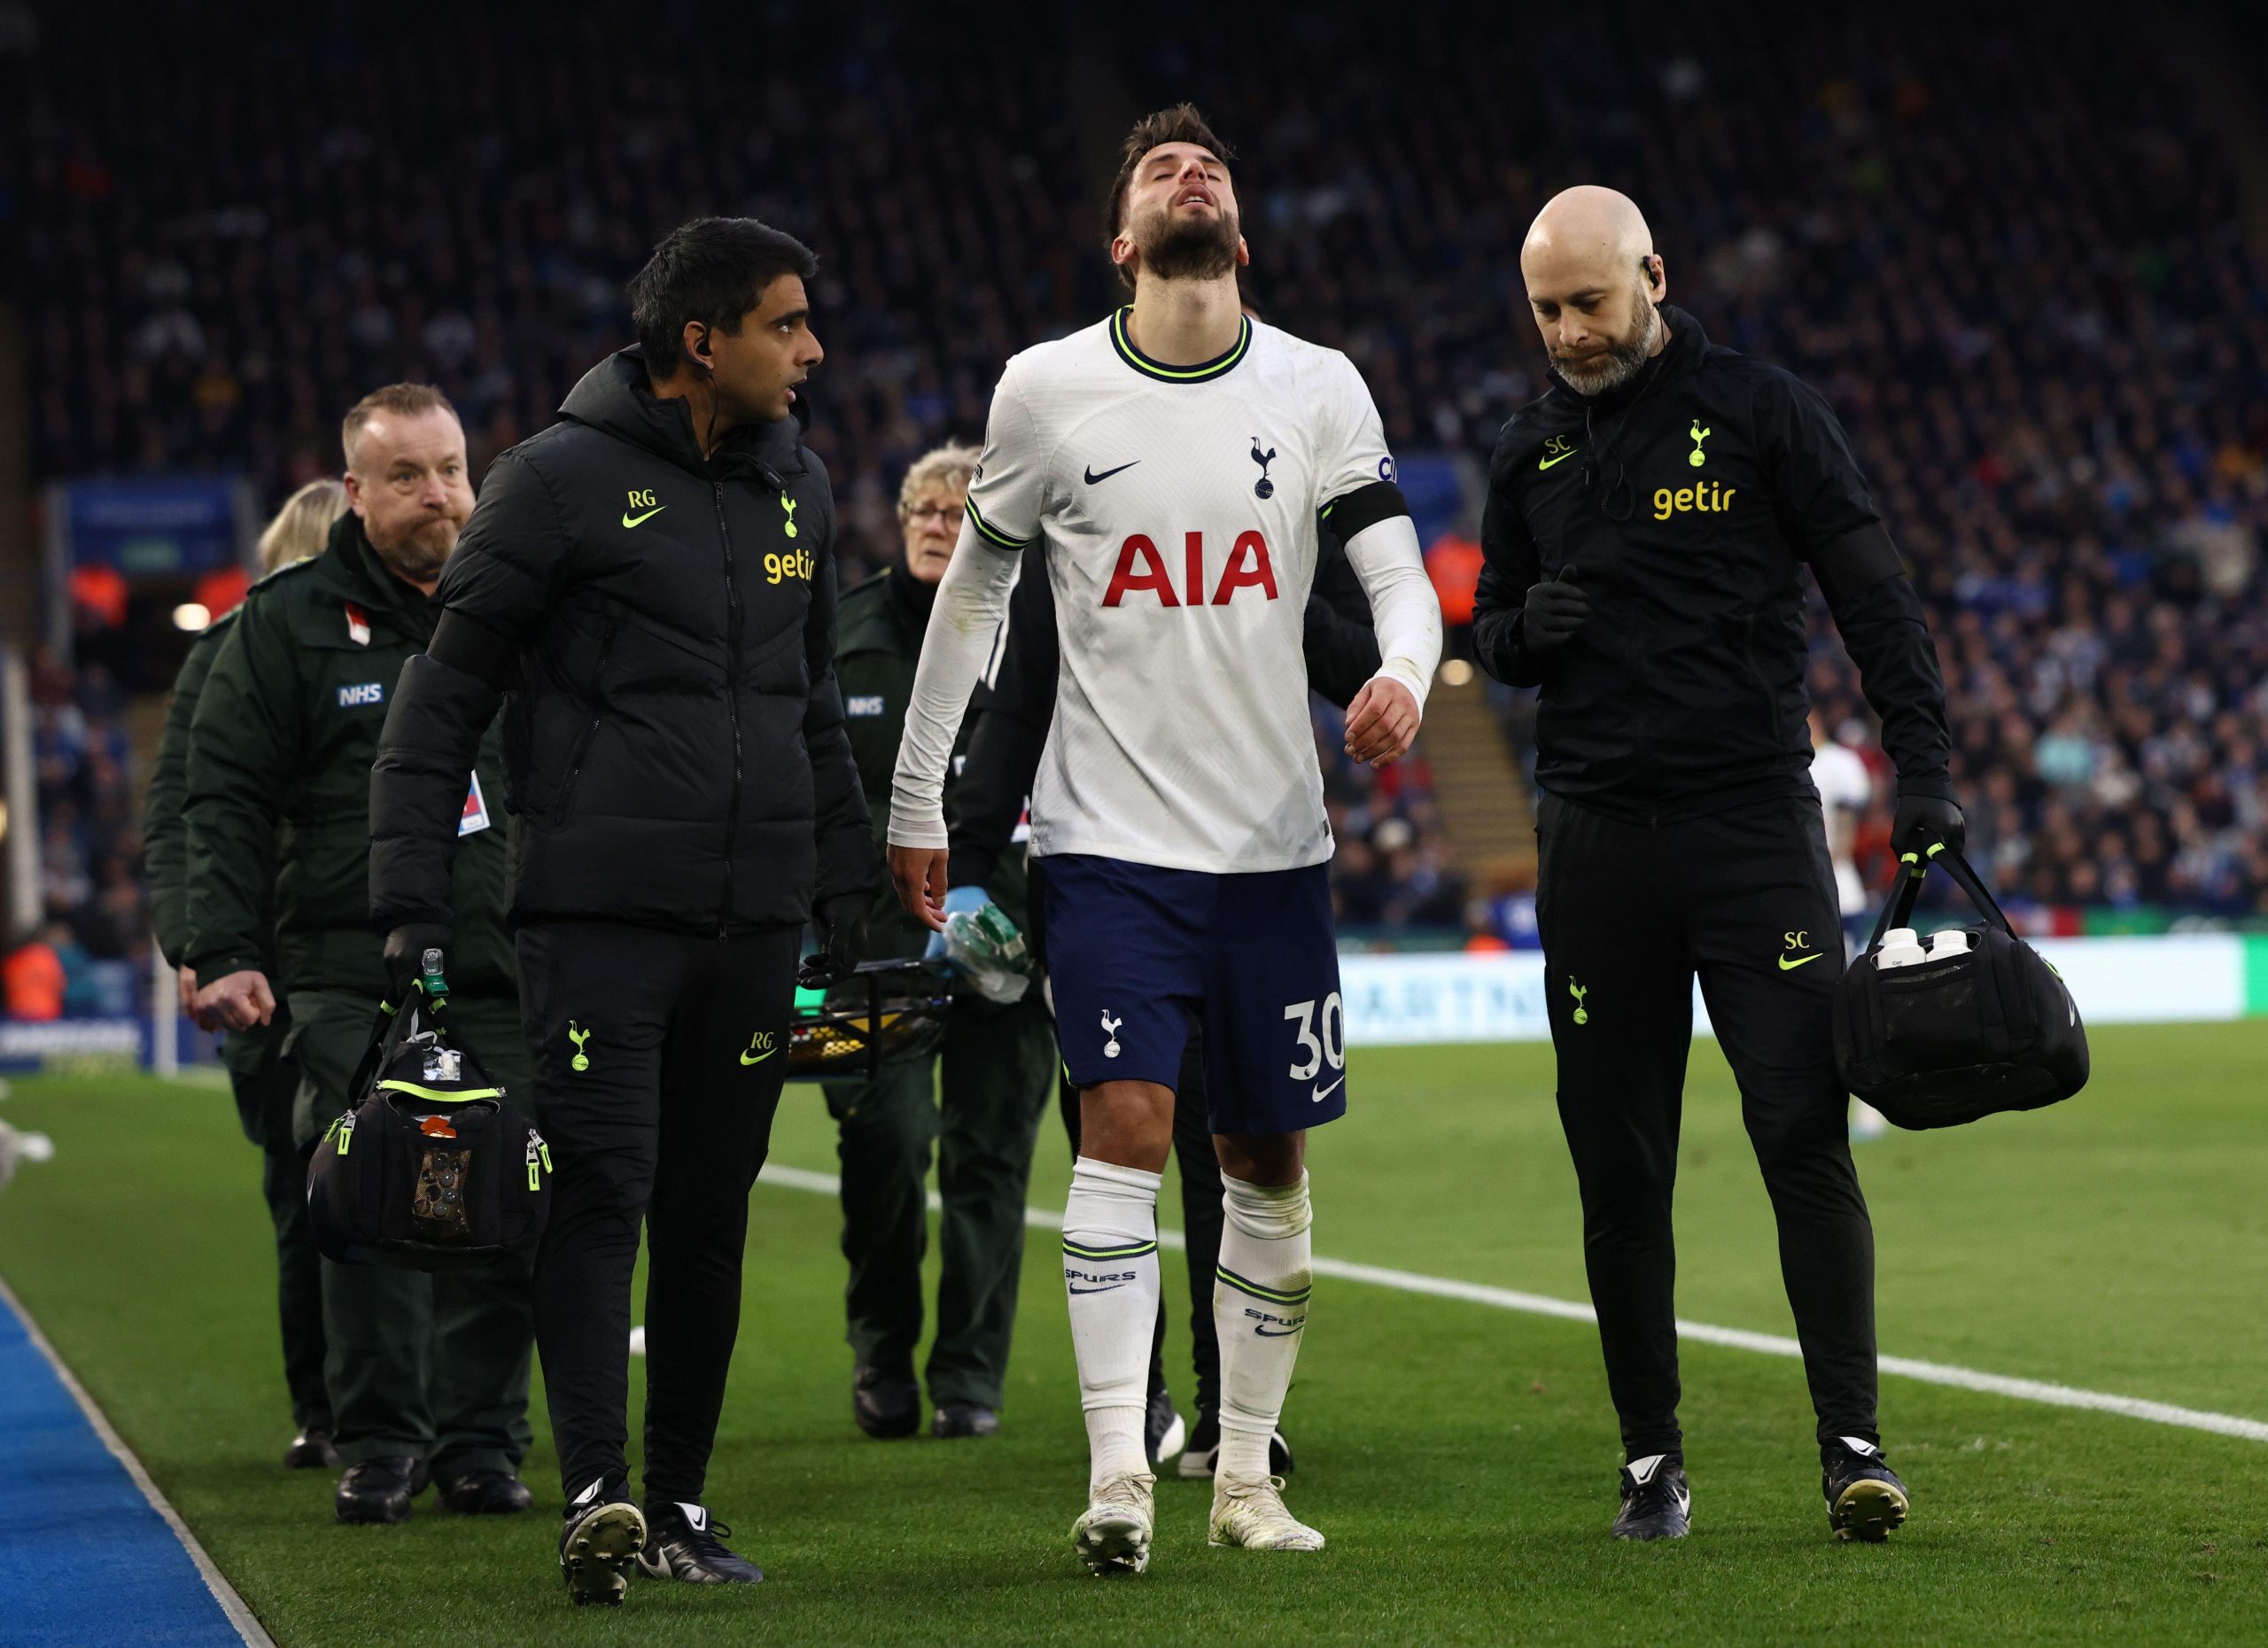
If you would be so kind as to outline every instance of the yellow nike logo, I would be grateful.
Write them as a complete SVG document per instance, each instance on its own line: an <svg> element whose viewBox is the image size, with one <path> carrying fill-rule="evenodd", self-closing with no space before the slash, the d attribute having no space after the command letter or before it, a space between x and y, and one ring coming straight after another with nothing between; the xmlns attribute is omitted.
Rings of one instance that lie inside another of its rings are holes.
<svg viewBox="0 0 2268 1648"><path fill-rule="evenodd" d="M753 1053L744 1051L739 1056L739 1063L742 1066L750 1066L760 1062L772 1056L779 1050L774 1046L758 1053Z"/></svg>
<svg viewBox="0 0 2268 1648"><path fill-rule="evenodd" d="M657 506L653 509L634 517L626 512L622 516L621 525L625 528L633 528L659 513L669 506Z"/></svg>
<svg viewBox="0 0 2268 1648"><path fill-rule="evenodd" d="M1571 448L1550 458L1540 458L1538 467L1540 470L1546 470L1574 455L1576 449Z"/></svg>
<svg viewBox="0 0 2268 1648"><path fill-rule="evenodd" d="M1783 954L1778 958L1778 967L1783 971L1792 970L1812 960L1818 960L1823 952L1815 952L1812 954L1792 959Z"/></svg>

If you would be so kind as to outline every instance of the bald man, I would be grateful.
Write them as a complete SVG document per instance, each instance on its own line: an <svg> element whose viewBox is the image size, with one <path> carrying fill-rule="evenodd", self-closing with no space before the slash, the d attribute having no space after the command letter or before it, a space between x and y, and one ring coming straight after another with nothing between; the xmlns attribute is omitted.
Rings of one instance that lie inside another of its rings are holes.
<svg viewBox="0 0 2268 1648"><path fill-rule="evenodd" d="M1552 365L1552 387L1508 421L1492 458L1473 634L1480 663L1501 681L1538 688L1539 916L1548 967L1561 1119L1581 1182L1588 1273L1626 1452L1614 1535L1634 1540L1683 1536L1690 1523L1678 1406L1671 1200L1696 973L1728 1061L1778 1224L1782 1264L1816 1414L1830 1526L1837 1538L1880 1539L1907 1518L1907 1493L1883 1459L1876 1423L1872 1232L1850 1155L1831 1041L1831 1004L1844 963L1836 886L1809 767L1804 565L1809 565L1857 665L1899 774L1896 845L1961 844L1962 818L1951 796L1944 684L1917 599L1842 431L1821 398L1784 372L1710 343L1692 316L1666 304L1666 268L1634 202L1588 186L1557 196L1536 219L1521 253L1527 296Z"/></svg>

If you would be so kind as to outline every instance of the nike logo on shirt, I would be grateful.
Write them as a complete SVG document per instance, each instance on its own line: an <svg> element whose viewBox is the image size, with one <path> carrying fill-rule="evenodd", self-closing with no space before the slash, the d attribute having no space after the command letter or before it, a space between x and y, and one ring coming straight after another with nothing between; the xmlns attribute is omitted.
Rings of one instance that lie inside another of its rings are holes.
<svg viewBox="0 0 2268 1648"><path fill-rule="evenodd" d="M1575 449L1572 449L1548 458L1540 458L1538 467L1539 470L1546 470L1574 455Z"/></svg>
<svg viewBox="0 0 2268 1648"><path fill-rule="evenodd" d="M1342 1076L1328 1085L1317 1087L1312 1091L1311 1099L1313 1102L1319 1103L1343 1084L1346 1078Z"/></svg>
<svg viewBox="0 0 2268 1648"><path fill-rule="evenodd" d="M1139 463L1138 459L1106 470L1099 474L1093 471L1090 466L1083 470L1085 484L1095 485Z"/></svg>
<svg viewBox="0 0 2268 1648"><path fill-rule="evenodd" d="M1813 960L1819 960L1823 952L1815 952L1812 954L1792 959L1783 954L1777 959L1780 969L1783 971L1792 970Z"/></svg>
<svg viewBox="0 0 2268 1648"><path fill-rule="evenodd" d="M658 506L654 509L633 517L626 511L621 518L621 525L625 528L633 528L665 509L669 506Z"/></svg>

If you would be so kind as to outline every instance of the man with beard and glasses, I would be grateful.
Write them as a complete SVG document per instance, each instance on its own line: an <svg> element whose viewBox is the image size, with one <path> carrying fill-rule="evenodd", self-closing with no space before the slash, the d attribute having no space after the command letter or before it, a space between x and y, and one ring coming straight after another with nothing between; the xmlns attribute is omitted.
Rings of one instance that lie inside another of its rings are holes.
<svg viewBox="0 0 2268 1648"><path fill-rule="evenodd" d="M1964 821L1950 789L1945 687L1918 600L1842 431L1821 397L1784 372L1710 343L1691 315L1666 305L1666 268L1637 206L1613 190L1583 186L1555 197L1534 221L1521 253L1526 293L1553 366L1554 386L1507 423L1491 462L1474 628L1479 659L1499 680L1538 688L1539 922L1546 954L1560 1114L1581 1185L1588 1272L1626 1454L1617 1537L1682 1537L1690 1522L1678 1409L1671 1202L1695 974L1729 1064L1778 1225L1782 1265L1814 1407L1830 1526L1837 1538L1880 1539L1907 1518L1906 1490L1883 1460L1877 1428L1872 1232L1852 1162L1830 1037L1831 1002L1845 963L1837 899L1807 736L1805 564L1808 565L1858 668L1899 777L1893 843L1900 852L1961 845Z"/></svg>
<svg viewBox="0 0 2268 1648"><path fill-rule="evenodd" d="M430 641L441 607L433 593L474 506L463 431L448 401L431 385L401 383L373 392L348 413L343 429L347 504L322 554L277 571L253 587L213 662L190 725L185 771L187 966L201 982L191 1007L201 1025L243 1033L287 1010L291 1026L281 1051L299 1072L290 1130L300 1154L351 1101L349 1087L390 981L367 901L369 775L397 674ZM525 1413L533 1316L524 1262L438 1275L322 1261L325 1373L336 1449L347 1465L333 1501L340 1522L399 1523L430 1476L450 1510L510 1513L532 1504L517 1472L531 1441ZM493 735L467 754L451 781L462 839L454 870L461 941L450 957L447 1019L510 1090L525 1091L530 1061L520 1032L513 946L504 929L505 843L501 742Z"/></svg>
<svg viewBox="0 0 2268 1648"><path fill-rule="evenodd" d="M1305 1131L1345 1112L1347 1069L1326 863L1332 850L1309 718L1301 619L1317 568L1319 517L1326 517L1369 595L1382 665L1348 706L1348 752L1380 766L1408 752L1439 656L1440 614L1369 392L1347 358L1249 319L1240 309L1236 270L1248 260L1224 146L1186 104L1145 117L1129 135L1104 213L1112 258L1134 299L1101 323L1014 357L998 385L959 548L935 597L898 759L888 837L900 900L931 929L941 927L949 876L944 793L958 729L993 644L1023 549L1044 542L1061 644L1057 705L1031 798L1032 834L1059 1038L1069 1078L1082 1089L1081 1144L1063 1219L1064 1273L1091 1456L1088 1505L1071 1530L1076 1551L1096 1574L1141 1572L1152 1553L1153 1478L1146 1452L1146 1373L1161 1287L1155 1210L1192 1012L1201 1029L1225 1219L1213 1292L1223 1388L1209 1541L1251 1550L1314 1551L1324 1539L1287 1512L1269 1453L1307 1318L1311 1275Z"/></svg>

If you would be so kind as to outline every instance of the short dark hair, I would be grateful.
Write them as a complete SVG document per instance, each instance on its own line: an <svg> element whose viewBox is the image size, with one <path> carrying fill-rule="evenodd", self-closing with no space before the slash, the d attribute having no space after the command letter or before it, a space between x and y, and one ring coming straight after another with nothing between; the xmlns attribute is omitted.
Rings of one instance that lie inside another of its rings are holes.
<svg viewBox="0 0 2268 1648"><path fill-rule="evenodd" d="M737 335L743 316L759 304L764 292L775 279L792 274L810 282L819 269L816 253L796 238L752 218L703 217L687 222L663 240L627 287L634 327L651 377L672 378L684 360L683 332L687 322L697 322L729 335Z"/></svg>
<svg viewBox="0 0 2268 1648"><path fill-rule="evenodd" d="M454 407L435 385L402 381L383 386L364 396L346 413L342 424L342 446L347 468L353 470L361 432L372 416L381 412L410 417L437 409L456 416Z"/></svg>
<svg viewBox="0 0 2268 1648"><path fill-rule="evenodd" d="M1146 114L1133 126L1124 141L1120 164L1110 188L1103 217L1106 245L1115 238L1120 229L1126 199L1136 169L1144 156L1164 144L1181 142L1202 146L1225 164L1234 161L1234 152L1216 136L1202 114L1188 101ZM1130 273L1122 268L1121 276L1131 284Z"/></svg>

